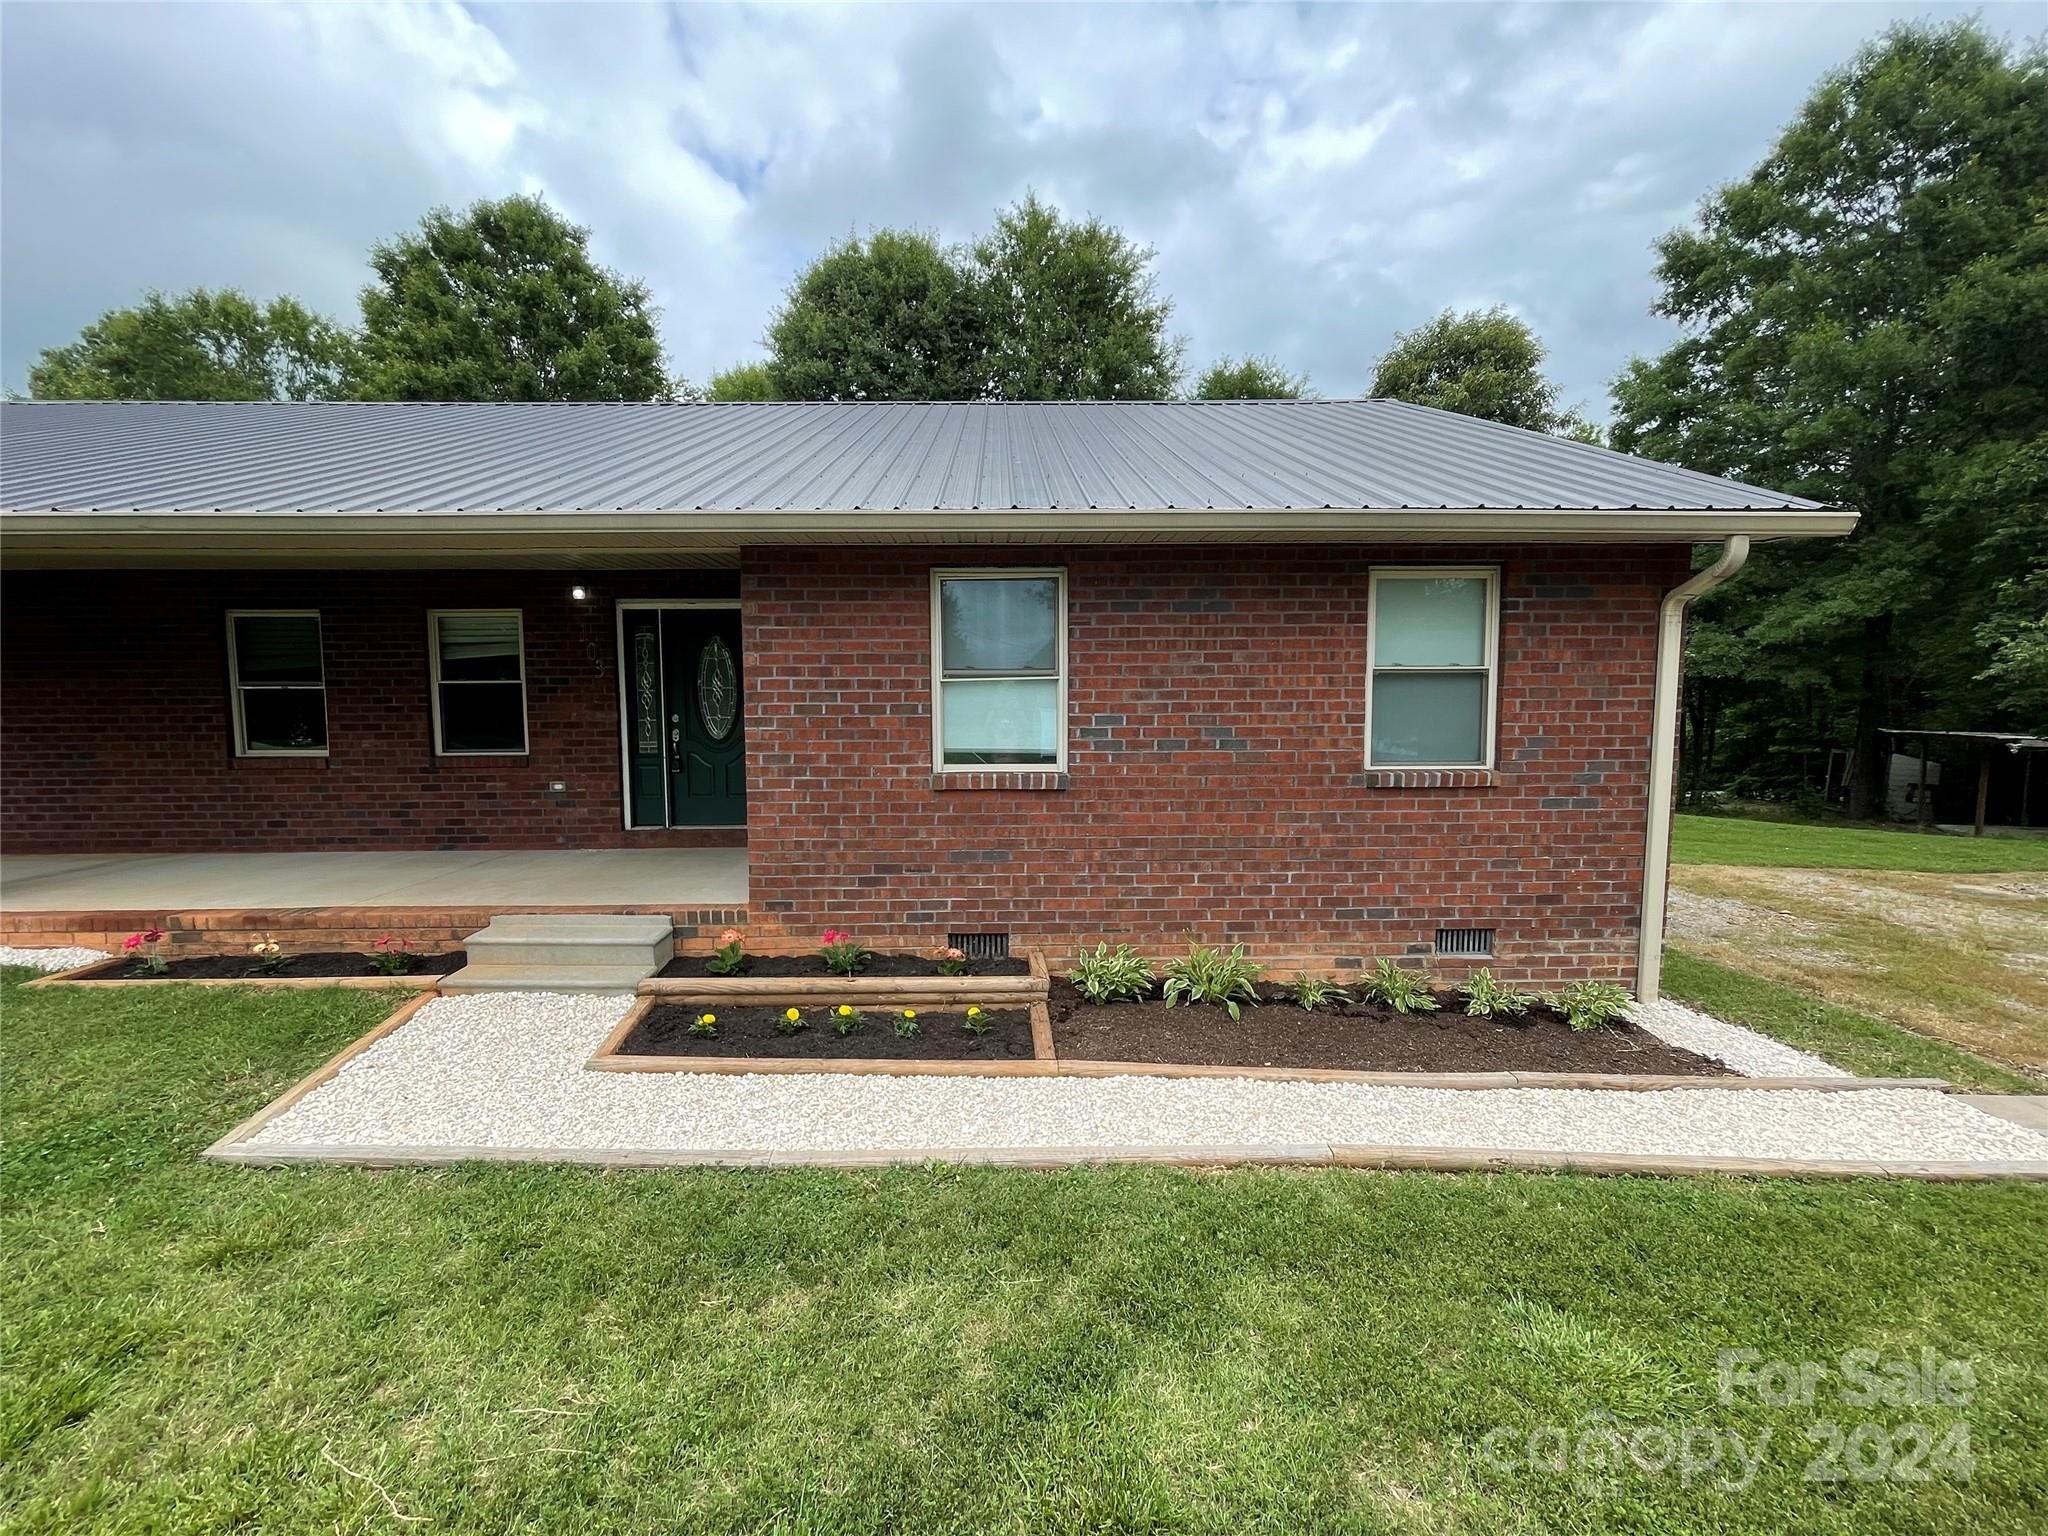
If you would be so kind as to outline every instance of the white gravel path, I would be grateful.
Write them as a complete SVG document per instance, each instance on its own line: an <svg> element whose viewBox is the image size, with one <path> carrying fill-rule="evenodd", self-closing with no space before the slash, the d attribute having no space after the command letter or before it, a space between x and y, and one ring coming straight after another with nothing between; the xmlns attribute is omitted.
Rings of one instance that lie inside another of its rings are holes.
<svg viewBox="0 0 2048 1536"><path fill-rule="evenodd" d="M1648 1031L1678 1047L1719 1060L1737 1074L1755 1077L1848 1077L1854 1074L1751 1030L1717 1019L1668 998L1651 1004L1634 1006L1635 1019Z"/></svg>
<svg viewBox="0 0 2048 1536"><path fill-rule="evenodd" d="M438 998L250 1139L257 1146L516 1148L579 1151L829 1152L938 1149L1339 1144L1903 1162L2048 1160L2048 1138L1931 1091L1712 1091L1440 1090L1229 1079L792 1076L594 1073L584 1065L629 1002L621 996L488 994Z"/></svg>
<svg viewBox="0 0 2048 1536"><path fill-rule="evenodd" d="M46 974L77 968L101 960L112 958L108 952L87 948L25 948L0 945L0 966L28 966Z"/></svg>

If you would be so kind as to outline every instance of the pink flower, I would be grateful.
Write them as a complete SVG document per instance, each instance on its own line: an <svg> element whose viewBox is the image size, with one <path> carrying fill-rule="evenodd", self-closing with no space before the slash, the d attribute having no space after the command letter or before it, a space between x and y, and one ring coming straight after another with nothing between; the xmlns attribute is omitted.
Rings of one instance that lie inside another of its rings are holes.
<svg viewBox="0 0 2048 1536"><path fill-rule="evenodd" d="M822 936L822 942L826 944L835 944L843 941L849 936L845 933L836 929L827 929Z"/></svg>
<svg viewBox="0 0 2048 1536"><path fill-rule="evenodd" d="M728 928L721 932L718 942L722 946L726 946L743 942L743 935L738 929Z"/></svg>
<svg viewBox="0 0 2048 1536"><path fill-rule="evenodd" d="M144 934L137 933L129 936L123 943L123 950L128 951L133 951L140 948L145 942Z"/></svg>
<svg viewBox="0 0 2048 1536"><path fill-rule="evenodd" d="M956 961L965 959L964 951L956 947L947 947L941 951L941 958L947 961Z"/></svg>

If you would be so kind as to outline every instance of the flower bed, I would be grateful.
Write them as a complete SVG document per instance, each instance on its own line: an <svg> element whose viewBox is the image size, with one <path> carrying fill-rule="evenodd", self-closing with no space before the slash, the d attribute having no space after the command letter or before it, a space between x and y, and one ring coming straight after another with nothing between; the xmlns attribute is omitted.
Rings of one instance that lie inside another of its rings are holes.
<svg viewBox="0 0 2048 1536"><path fill-rule="evenodd" d="M1024 956L972 960L959 950L940 946L927 951L873 952L844 930L826 929L816 950L808 953L749 953L741 930L726 929L710 956L675 957L638 988L643 995L702 998L767 1005L849 1003L945 1004L990 1003L1025 1005L1044 999L1047 975L1043 958L1034 951Z"/></svg>
<svg viewBox="0 0 2048 1536"><path fill-rule="evenodd" d="M1156 992L1142 999L1092 1004L1065 978L1052 980L1049 1001L1054 1047L1060 1060L1448 1074L1512 1072L1586 1073L1708 1077L1733 1075L1719 1062L1673 1047L1627 1020L1574 1030L1556 1010L1538 1003L1519 1018L1468 1017L1459 998L1430 992L1436 1010L1403 1012L1381 1002L1349 1000L1305 1011L1279 986L1255 986L1256 1004L1245 1000L1236 1019L1220 1004L1196 1002L1168 1008Z"/></svg>
<svg viewBox="0 0 2048 1536"><path fill-rule="evenodd" d="M463 951L418 956L406 970L381 971L372 955L360 952L324 951L283 956L273 964L260 964L256 957L240 953L166 959L160 969L150 969L131 955L112 959L52 980L83 982L148 982L232 981L258 983L269 981L323 979L372 979L400 985L429 983L461 967L467 959Z"/></svg>
<svg viewBox="0 0 2048 1536"><path fill-rule="evenodd" d="M950 973L942 971L934 954L914 952L876 952L854 974L856 978L934 978L948 975L979 978L1027 976L1032 972L1027 958L1019 956L963 961L961 970ZM777 978L844 979L828 968L822 954L746 955L736 976L747 978ZM712 967L717 956L684 956L670 960L656 975L661 978L702 978L725 975Z"/></svg>
<svg viewBox="0 0 2048 1536"><path fill-rule="evenodd" d="M842 1020L836 1007L800 1009L754 1005L715 1005L654 1001L634 1017L628 1029L605 1054L614 1057L668 1057L702 1059L773 1059L779 1061L944 1061L1029 1062L1035 1057L1029 1009L976 1009L971 1022L965 1009L860 1008Z"/></svg>

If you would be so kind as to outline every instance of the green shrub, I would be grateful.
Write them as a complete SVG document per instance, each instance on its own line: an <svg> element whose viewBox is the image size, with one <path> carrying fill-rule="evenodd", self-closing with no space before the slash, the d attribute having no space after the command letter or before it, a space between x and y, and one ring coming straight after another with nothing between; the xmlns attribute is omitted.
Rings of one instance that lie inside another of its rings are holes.
<svg viewBox="0 0 2048 1536"><path fill-rule="evenodd" d="M1516 1018L1523 1017L1542 1000L1539 993L1516 989L1495 979L1488 968L1482 968L1473 974L1460 989L1466 998L1465 1012L1468 1016L1487 1018L1507 1017Z"/></svg>
<svg viewBox="0 0 2048 1536"><path fill-rule="evenodd" d="M1547 996L1544 1001L1564 1016L1571 1029L1580 1031L1593 1029L1628 1016L1632 1001L1630 994L1618 985L1606 982L1582 981L1568 985L1560 992Z"/></svg>
<svg viewBox="0 0 2048 1536"><path fill-rule="evenodd" d="M1241 1018L1240 1005L1245 1002L1257 1003L1256 982L1265 966L1246 960L1243 944L1234 945L1228 954L1192 941L1187 956L1167 962L1165 969L1164 994L1168 1009L1179 1003L1203 1003L1223 1005L1234 1020Z"/></svg>
<svg viewBox="0 0 2048 1536"><path fill-rule="evenodd" d="M1100 943L1092 954L1083 948L1077 956L1070 978L1078 992L1091 1003L1102 1004L1143 999L1151 994L1155 975L1147 958L1129 945L1119 944L1112 953L1105 943Z"/></svg>
<svg viewBox="0 0 2048 1536"><path fill-rule="evenodd" d="M1305 1011L1314 1012L1322 1008L1341 1005L1352 1000L1349 991L1333 980L1304 974L1287 983L1286 989L1293 1001Z"/></svg>
<svg viewBox="0 0 2048 1536"><path fill-rule="evenodd" d="M1439 1006L1425 976L1402 968L1391 959L1382 958L1376 962L1375 969L1361 980L1357 991L1367 1000L1382 1003L1402 1014L1436 1011Z"/></svg>

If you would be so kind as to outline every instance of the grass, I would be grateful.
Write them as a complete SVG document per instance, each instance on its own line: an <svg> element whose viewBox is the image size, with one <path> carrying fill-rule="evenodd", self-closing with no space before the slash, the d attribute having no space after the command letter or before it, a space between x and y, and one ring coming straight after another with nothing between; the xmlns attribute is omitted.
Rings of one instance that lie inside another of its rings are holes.
<svg viewBox="0 0 2048 1536"><path fill-rule="evenodd" d="M1970 1091L2037 1093L2044 1085L1951 1044L1828 1002L1798 989L1672 947L1666 951L1664 985L1667 994L1724 1020L1748 1027L1861 1076L1940 1077Z"/></svg>
<svg viewBox="0 0 2048 1536"><path fill-rule="evenodd" d="M200 1146L368 1025L393 999L358 992L189 989L168 984L129 994L5 987L0 1308L0 1526L12 1531L857 1532L1989 1532L2037 1529L2048 1480L2047 1189L2037 1186L1146 1170L607 1173L563 1167L258 1172L195 1162ZM1488 1430L1600 1424L1711 1427L1771 1435L1757 1481L1739 1494L1669 1472L1497 1469L1479 1450ZM1716 1399L1716 1351L1830 1362L1856 1347L1968 1360L1979 1386L1965 1407L1784 1406ZM1817 1421L1969 1425L1974 1476L1814 1485L1802 1479Z"/></svg>
<svg viewBox="0 0 2048 1536"><path fill-rule="evenodd" d="M1685 864L1719 864L1776 867L1976 873L2048 870L2048 838L1974 837L1885 829L1691 815L1676 816L1672 860Z"/></svg>

